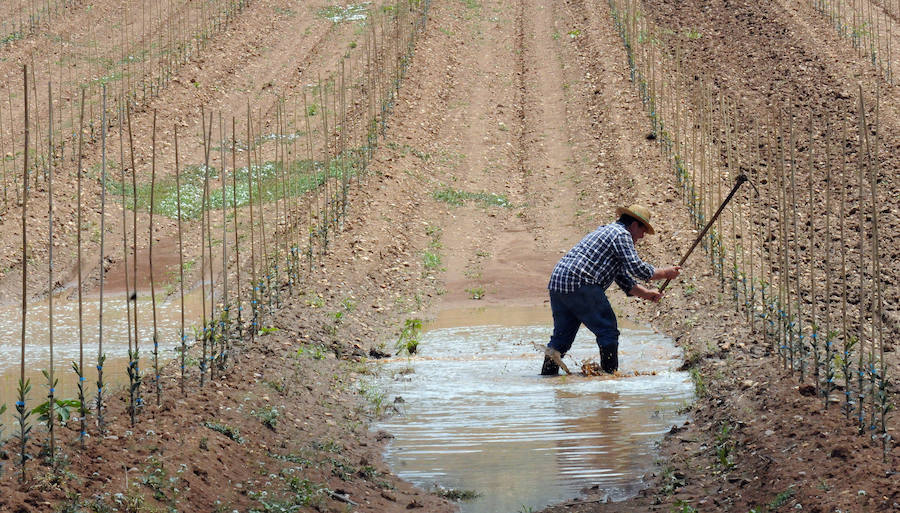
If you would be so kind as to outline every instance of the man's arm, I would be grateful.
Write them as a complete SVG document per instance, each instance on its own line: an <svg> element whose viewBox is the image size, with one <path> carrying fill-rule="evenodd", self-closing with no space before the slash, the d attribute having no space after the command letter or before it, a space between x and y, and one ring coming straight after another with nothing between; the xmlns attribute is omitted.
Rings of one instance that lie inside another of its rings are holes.
<svg viewBox="0 0 900 513"><path fill-rule="evenodd" d="M662 293L655 289L651 289L635 283L627 292L628 295L637 297L654 302L658 302L662 298ZM651 280L673 279L679 275L681 268L680 266L673 266L669 267L656 269L651 278Z"/></svg>
<svg viewBox="0 0 900 513"><path fill-rule="evenodd" d="M680 274L681 266L672 266L668 267L655 269L654 273L650 278L650 280L655 280L674 279Z"/></svg>
<svg viewBox="0 0 900 513"><path fill-rule="evenodd" d="M641 285L635 284L628 292L629 295L639 297L639 298L655 302L657 302L661 299L662 295L658 290L654 289L649 289Z"/></svg>

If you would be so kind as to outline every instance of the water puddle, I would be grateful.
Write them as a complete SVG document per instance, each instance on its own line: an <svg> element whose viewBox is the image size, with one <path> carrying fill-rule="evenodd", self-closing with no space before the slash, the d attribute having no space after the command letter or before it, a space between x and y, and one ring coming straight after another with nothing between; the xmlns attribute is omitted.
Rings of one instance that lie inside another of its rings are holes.
<svg viewBox="0 0 900 513"><path fill-rule="evenodd" d="M681 364L681 352L669 339L647 328L620 326L620 372L631 377L599 377L565 376L544 379L538 375L542 358L533 347L533 342L547 343L552 327L547 309L450 312L423 334L417 357L383 362L378 384L401 412L375 425L395 436L385 454L393 472L425 489L440 488L477 491L479 498L460 503L462 513L512 513L540 508L576 497L583 488L596 486L614 502L637 494L643 477L655 463L655 444L670 427L687 419L678 412L693 400L693 388L688 373L674 371ZM598 355L592 334L582 328L570 354L578 362ZM577 368L572 358L566 356L570 368Z"/></svg>
<svg viewBox="0 0 900 513"><path fill-rule="evenodd" d="M72 362L79 362L78 302L55 299L54 304L54 372L59 381L55 394L58 398L77 399L77 377L72 369ZM29 304L26 320L26 378L31 378L32 390L27 399L30 408L45 402L48 389L41 371L49 369L49 302L43 301ZM18 304L0 306L0 405L6 404L9 410L0 421L8 425L17 396L17 387L20 374L21 342L21 310ZM107 357L104 367L104 381L112 391L127 383L128 336L125 299L121 298L105 298L103 308L103 351ZM88 398L96 396L96 385L99 332L99 298L86 298L83 302L83 333L85 393ZM157 328L159 344L160 365L174 358L181 343L180 332L181 307L178 299L157 303ZM141 367L148 383L151 375L153 345L152 340L153 315L151 301L137 300L140 337ZM199 294L192 294L185 307L186 329L189 344L194 343L191 327L200 316Z"/></svg>

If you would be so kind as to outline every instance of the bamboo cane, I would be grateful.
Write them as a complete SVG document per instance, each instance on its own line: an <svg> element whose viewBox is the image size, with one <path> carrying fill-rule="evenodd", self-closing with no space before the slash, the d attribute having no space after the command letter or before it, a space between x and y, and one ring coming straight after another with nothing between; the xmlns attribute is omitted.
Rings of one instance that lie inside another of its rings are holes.
<svg viewBox="0 0 900 513"><path fill-rule="evenodd" d="M22 286L21 309L21 338L20 361L20 377L18 387L18 399L16 403L19 424L20 460L21 473L20 481L25 482L27 476L26 471L27 454L26 449L32 427L26 424L31 412L26 408L27 396L31 389L30 380L26 380L25 375L27 300L27 269L28 257L26 253L28 248L27 229L28 170L28 164L30 137L28 90L28 79L27 64L23 68L24 104L24 134L22 208L21 224L22 232Z"/></svg>
<svg viewBox="0 0 900 513"><path fill-rule="evenodd" d="M140 348L139 343L140 337L138 315L137 288L138 290L137 261L138 244L137 239L137 212L138 208L137 199L138 193L136 179L137 170L135 163L133 135L131 120L131 109L130 104L126 104L126 115L128 128L129 152L131 165L132 199L132 236L133 252L132 265L133 269L132 276L133 283L132 294L129 298L133 303L134 352L131 365L136 376L133 386L135 387L134 393L135 401L131 417L133 426L137 412L143 405L141 387L143 379L140 368Z"/></svg>
<svg viewBox="0 0 900 513"><path fill-rule="evenodd" d="M185 395L185 370L186 344L185 321L184 280L184 255L183 248L182 211L180 177L178 126L175 122L174 127L175 165L176 189L177 228L178 234L179 260L179 278L180 300L180 335L181 339L180 364L180 386L182 395Z"/></svg>
<svg viewBox="0 0 900 513"><path fill-rule="evenodd" d="M106 171L106 149L107 129L106 84L103 84L102 89L101 152L101 208L100 231L100 258L99 283L98 342L97 379L96 411L98 430L101 435L106 433L104 417L104 399L103 395L104 387L103 368L106 357L103 351L103 323L105 264L105 224L107 176Z"/></svg>
<svg viewBox="0 0 900 513"><path fill-rule="evenodd" d="M47 423L49 435L49 448L50 452L49 459L52 471L56 469L55 405L56 407L55 390L57 383L54 366L54 292L53 237L54 216L53 199L52 118L52 90L51 85L48 81L49 124L48 137L48 147L50 148L47 179L48 185L48 222L49 226L48 235L48 329L49 355L49 367L47 372L48 390L48 408Z"/></svg>
<svg viewBox="0 0 900 513"><path fill-rule="evenodd" d="M152 335L153 349L154 381L157 407L161 405L161 396L162 388L160 379L159 360L159 345L157 321L157 307L155 290L154 269L153 249L154 231L155 189L156 179L156 121L157 113L155 109L153 113L152 131L151 178L151 186L149 212L149 241L148 246L149 268L149 275L151 290L151 294L153 329Z"/></svg>
<svg viewBox="0 0 900 513"><path fill-rule="evenodd" d="M83 229L82 214L82 180L83 170L82 166L83 146L83 125L85 92L82 88L79 124L77 182L77 265L78 301L78 324L79 358L75 371L78 378L79 422L80 426L79 443L83 449L86 435L86 409L84 391L84 384L85 378L83 374L84 370L83 323L83 306L82 251L82 233Z"/></svg>

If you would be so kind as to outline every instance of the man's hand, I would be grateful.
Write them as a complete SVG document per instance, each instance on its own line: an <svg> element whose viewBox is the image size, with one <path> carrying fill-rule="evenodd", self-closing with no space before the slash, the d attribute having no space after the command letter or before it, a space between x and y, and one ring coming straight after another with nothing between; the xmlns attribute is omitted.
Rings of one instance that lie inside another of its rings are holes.
<svg viewBox="0 0 900 513"><path fill-rule="evenodd" d="M682 268L681 266L669 266L671 267L658 268L651 277L651 280L670 280L678 277Z"/></svg>
<svg viewBox="0 0 900 513"><path fill-rule="evenodd" d="M653 289L649 289L641 285L635 285L629 292L631 295L647 300L654 302L657 302L661 299L662 295L658 290Z"/></svg>

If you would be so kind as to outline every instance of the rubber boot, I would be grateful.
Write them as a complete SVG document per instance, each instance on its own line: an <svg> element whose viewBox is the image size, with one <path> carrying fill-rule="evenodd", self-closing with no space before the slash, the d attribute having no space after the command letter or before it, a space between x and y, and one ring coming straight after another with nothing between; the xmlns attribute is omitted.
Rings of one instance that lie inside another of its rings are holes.
<svg viewBox="0 0 900 513"><path fill-rule="evenodd" d="M600 354L601 358L601 367L604 372L611 374L615 372L618 368L617 343L616 345L612 345L601 348Z"/></svg>
<svg viewBox="0 0 900 513"><path fill-rule="evenodd" d="M545 356L540 374L543 375L551 375L553 376L558 375L559 367L550 357L545 355Z"/></svg>

